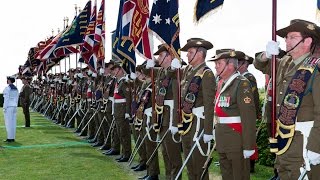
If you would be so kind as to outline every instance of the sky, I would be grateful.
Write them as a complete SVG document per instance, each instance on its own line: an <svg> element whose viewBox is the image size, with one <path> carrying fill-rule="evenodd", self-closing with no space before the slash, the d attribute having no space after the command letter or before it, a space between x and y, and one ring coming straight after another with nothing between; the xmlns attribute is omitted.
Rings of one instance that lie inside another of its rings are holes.
<svg viewBox="0 0 320 180"><path fill-rule="evenodd" d="M203 38L211 42L215 47L208 51L207 60L214 56L216 49L231 48L242 51L251 56L257 52L264 51L267 42L271 40L272 35L271 31L272 29L271 24L272 0L225 0L224 5L215 13L208 16L198 24L194 24L193 19L194 7L196 0L179 0L180 32L180 42L181 46L186 44L187 39L195 37ZM23 65L26 60L29 49L41 41L52 35L52 30L57 33L58 28L62 29L64 23L63 19L66 17L73 19L75 12L75 4L82 9L88 0L27 0L29 1L20 0L16 1L8 0L1 2L3 8L0 12L0 19L3 24L0 29L0 93L6 86L6 76L14 74L18 72L18 66ZM277 23L277 30L290 24L290 20L299 18L317 23L316 16L316 0L278 0ZM106 31L111 32L116 28L119 0L105 0L106 20ZM258 87L264 87L264 77L262 73L257 70L251 65L248 70L255 75L258 83ZM106 33L106 63L111 59L111 34ZM76 60L75 56L71 56L71 66L73 69L76 65ZM285 47L283 39L277 37L281 47ZM154 36L154 48L160 43ZM209 61L208 65L214 70L214 63ZM21 81L17 79L17 85L20 90L21 87ZM149 0L150 12L154 0ZM138 58L137 64L141 64L144 59ZM182 52L181 58L186 59L186 53ZM56 72L59 72L60 68L56 67ZM98 0L98 9L100 5L100 0ZM64 72L64 66L62 66L62 72Z"/></svg>

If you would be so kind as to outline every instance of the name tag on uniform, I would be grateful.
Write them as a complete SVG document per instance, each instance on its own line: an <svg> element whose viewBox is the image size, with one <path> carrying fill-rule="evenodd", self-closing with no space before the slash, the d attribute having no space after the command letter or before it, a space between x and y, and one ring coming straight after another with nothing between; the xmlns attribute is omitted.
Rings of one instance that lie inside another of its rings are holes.
<svg viewBox="0 0 320 180"><path fill-rule="evenodd" d="M220 96L218 102L218 107L229 107L230 105L230 101L231 97L229 96Z"/></svg>

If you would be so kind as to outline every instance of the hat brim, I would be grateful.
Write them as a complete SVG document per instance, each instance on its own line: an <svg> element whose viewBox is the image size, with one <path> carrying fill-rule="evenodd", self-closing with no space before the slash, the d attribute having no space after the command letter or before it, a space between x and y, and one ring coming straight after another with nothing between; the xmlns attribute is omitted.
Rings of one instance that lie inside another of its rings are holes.
<svg viewBox="0 0 320 180"><path fill-rule="evenodd" d="M155 55L160 55L161 52L167 51L167 49L164 45L160 47L154 54Z"/></svg>
<svg viewBox="0 0 320 180"><path fill-rule="evenodd" d="M213 48L213 47L212 43L211 43L207 41L189 41L191 42L187 42L187 44L179 50L184 51L186 51L184 52L188 51L189 48L193 48L202 47L208 50Z"/></svg>
<svg viewBox="0 0 320 180"><path fill-rule="evenodd" d="M280 29L276 31L276 34L281 37L284 38L286 37L288 33L293 32L302 32L315 38L317 38L314 40L318 40L320 39L318 34L316 30L316 27L312 26L310 28L306 27L309 26L305 23L301 22L296 22L284 28Z"/></svg>
<svg viewBox="0 0 320 180"><path fill-rule="evenodd" d="M212 57L214 59L207 60L210 61L217 61L221 59L225 59L234 58L239 60L240 59L244 58L245 54L243 52L239 51L235 51L231 52L225 52Z"/></svg>

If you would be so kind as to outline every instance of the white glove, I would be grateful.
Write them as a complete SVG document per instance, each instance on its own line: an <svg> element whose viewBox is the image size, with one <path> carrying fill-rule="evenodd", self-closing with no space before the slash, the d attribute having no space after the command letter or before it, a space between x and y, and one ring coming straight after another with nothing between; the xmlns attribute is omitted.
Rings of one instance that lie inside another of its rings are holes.
<svg viewBox="0 0 320 180"><path fill-rule="evenodd" d="M250 156L252 156L254 154L255 150L243 150L243 155L245 159L250 158Z"/></svg>
<svg viewBox="0 0 320 180"><path fill-rule="evenodd" d="M267 58L271 58L273 54L274 55L278 55L279 53L279 42L271 41L269 41L266 46L266 56Z"/></svg>
<svg viewBox="0 0 320 180"><path fill-rule="evenodd" d="M99 75L103 75L104 73L104 69L102 68L100 68L99 73Z"/></svg>
<svg viewBox="0 0 320 180"><path fill-rule="evenodd" d="M127 82L131 79L129 79L129 75L128 73L125 77L125 79Z"/></svg>
<svg viewBox="0 0 320 180"><path fill-rule="evenodd" d="M77 78L77 74L74 74L74 78Z"/></svg>
<svg viewBox="0 0 320 180"><path fill-rule="evenodd" d="M125 113L125 119L130 118L131 118L129 114L127 113Z"/></svg>
<svg viewBox="0 0 320 180"><path fill-rule="evenodd" d="M83 78L83 74L82 73L78 73L78 76L81 80Z"/></svg>
<svg viewBox="0 0 320 180"><path fill-rule="evenodd" d="M68 80L68 78L65 74L65 76L63 76L63 80Z"/></svg>
<svg viewBox="0 0 320 180"><path fill-rule="evenodd" d="M137 78L137 75L133 72L130 73L130 77L133 81L134 80Z"/></svg>
<svg viewBox="0 0 320 180"><path fill-rule="evenodd" d="M310 162L310 164L315 165L316 165L320 164L320 154L309 150L307 152L307 156Z"/></svg>
<svg viewBox="0 0 320 180"><path fill-rule="evenodd" d="M174 58L171 63L171 67L172 69L173 70L181 68L181 62L176 58Z"/></svg>
<svg viewBox="0 0 320 180"><path fill-rule="evenodd" d="M211 141L214 137L213 135L204 134L203 137L204 144L205 143L207 143Z"/></svg>
<svg viewBox="0 0 320 180"><path fill-rule="evenodd" d="M97 76L97 74L96 73L92 73L92 77L96 78Z"/></svg>
<svg viewBox="0 0 320 180"><path fill-rule="evenodd" d="M173 126L172 125L169 129L171 132L171 134L175 135L178 131L178 128Z"/></svg>
<svg viewBox="0 0 320 180"><path fill-rule="evenodd" d="M72 80L68 80L68 83L66 84L71 85L72 84Z"/></svg>
<svg viewBox="0 0 320 180"><path fill-rule="evenodd" d="M90 76L93 72L89 69L87 72L88 75Z"/></svg>
<svg viewBox="0 0 320 180"><path fill-rule="evenodd" d="M154 60L147 60L146 67L146 69L149 69L155 66L155 64Z"/></svg>

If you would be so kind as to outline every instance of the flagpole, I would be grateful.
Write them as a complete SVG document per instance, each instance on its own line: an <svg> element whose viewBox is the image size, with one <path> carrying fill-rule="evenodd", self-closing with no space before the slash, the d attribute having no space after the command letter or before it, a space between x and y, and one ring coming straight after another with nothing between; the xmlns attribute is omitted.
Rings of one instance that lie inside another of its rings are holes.
<svg viewBox="0 0 320 180"><path fill-rule="evenodd" d="M276 57L274 54L272 57L272 127L272 138L275 138L276 116L276 78ZM273 0L272 3L272 40L275 41L276 41L276 33L277 15L277 0Z"/></svg>
<svg viewBox="0 0 320 180"><path fill-rule="evenodd" d="M77 17L77 13L78 7L80 11L80 7L77 6L77 4L75 4L75 17ZM78 53L76 53L76 58L75 56L76 60L76 70L78 67ZM79 48L78 44L76 47L77 51Z"/></svg>

